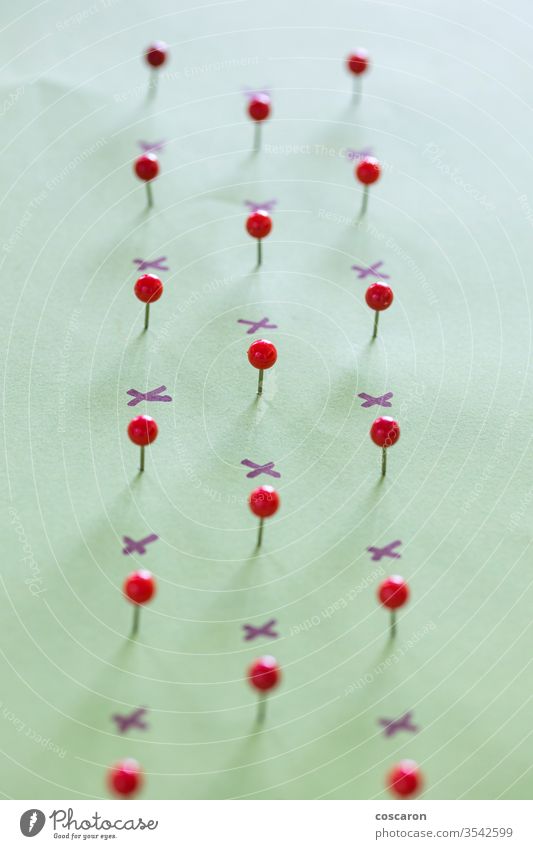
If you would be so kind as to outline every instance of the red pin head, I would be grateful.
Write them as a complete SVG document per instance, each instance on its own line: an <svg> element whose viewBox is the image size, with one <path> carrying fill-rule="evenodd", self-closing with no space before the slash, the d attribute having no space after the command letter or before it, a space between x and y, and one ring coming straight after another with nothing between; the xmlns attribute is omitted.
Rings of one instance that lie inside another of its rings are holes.
<svg viewBox="0 0 533 849"><path fill-rule="evenodd" d="M259 377L257 381L257 395L263 395L263 380L265 369L272 368L278 357L278 353L274 344L266 339L256 339L248 349L248 362L255 368L259 369Z"/></svg>
<svg viewBox="0 0 533 849"><path fill-rule="evenodd" d="M265 93L256 93L250 98L248 106L248 112L251 119L256 122L261 122L269 118L271 111L271 98Z"/></svg>
<svg viewBox="0 0 533 849"><path fill-rule="evenodd" d="M272 220L269 214L264 210L256 210L249 215L246 221L246 229L249 235L257 240L257 267L259 268L262 262L262 239L268 236L272 229Z"/></svg>
<svg viewBox="0 0 533 849"><path fill-rule="evenodd" d="M268 692L276 687L279 683L281 675L279 666L275 658L271 656L264 656L255 660L250 666L247 673L248 680L251 686L258 691L259 697L257 718L256 723L261 725L264 721L266 713L266 696Z"/></svg>
<svg viewBox="0 0 533 849"><path fill-rule="evenodd" d="M138 278L135 284L134 289L135 294L138 299L145 303L157 302L163 293L163 286L162 282L157 276L150 274L145 274Z"/></svg>
<svg viewBox="0 0 533 849"><path fill-rule="evenodd" d="M259 240L264 238L269 235L272 229L272 220L268 212L261 210L256 210L250 214L246 221L246 229L250 236Z"/></svg>
<svg viewBox="0 0 533 849"><path fill-rule="evenodd" d="M264 370L269 369L274 365L277 359L277 350L274 344L267 340L261 339L253 342L250 346L247 353L248 359L251 365L255 368L259 370L258 385L257 395L262 395L263 387Z"/></svg>
<svg viewBox="0 0 533 849"><path fill-rule="evenodd" d="M145 415L139 415L130 421L128 428L128 436L133 443L139 446L143 447L152 443L158 437L158 427L156 422L151 416Z"/></svg>
<svg viewBox="0 0 533 849"><path fill-rule="evenodd" d="M394 298L393 291L389 285L379 281L370 284L365 294L366 304L372 309L376 311L382 311L388 309L392 303Z"/></svg>
<svg viewBox="0 0 533 849"><path fill-rule="evenodd" d="M365 294L365 299L368 306L375 311L373 332L372 339L377 337L379 317L379 312L388 309L393 302L394 296L391 287L380 281L370 284Z"/></svg>
<svg viewBox="0 0 533 849"><path fill-rule="evenodd" d="M266 485L257 488L250 493L248 500L249 506L253 514L259 518L259 526L257 542L257 548L261 547L263 531L264 520L274 515L278 510L280 503L280 499L278 493L272 486Z"/></svg>
<svg viewBox="0 0 533 849"><path fill-rule="evenodd" d="M277 491L271 486L264 485L257 488L250 493L248 501L251 511L257 516L262 519L270 517L276 513L279 507L280 501Z"/></svg>
<svg viewBox="0 0 533 849"><path fill-rule="evenodd" d="M254 151L258 152L261 145L261 127L263 122L269 118L271 111L271 100L268 94L264 92L258 92L250 96L248 107L248 113L254 124Z"/></svg>
<svg viewBox="0 0 533 849"><path fill-rule="evenodd" d="M381 604L391 610L394 610L403 606L408 601L409 595L409 588L405 580L400 575L392 575L385 579L378 587L378 597Z"/></svg>
<svg viewBox="0 0 533 849"><path fill-rule="evenodd" d="M271 656L264 656L255 660L250 666L248 670L248 680L251 686L263 693L275 688L279 683L281 675L279 666L275 658Z"/></svg>
<svg viewBox="0 0 533 849"><path fill-rule="evenodd" d="M403 760L391 768L388 774L386 780L387 787L391 794L400 798L408 798L420 792L423 785L423 778L419 768L416 762L412 760Z"/></svg>
<svg viewBox="0 0 533 849"><path fill-rule="evenodd" d="M261 339L253 342L250 346L247 353L248 359L251 365L257 369L263 370L271 368L276 363L277 357L277 350L274 344L267 340Z"/></svg>
<svg viewBox="0 0 533 849"><path fill-rule="evenodd" d="M168 45L162 41L156 41L147 48L145 52L145 61L153 68L157 68L164 64L168 57Z"/></svg>
<svg viewBox="0 0 533 849"><path fill-rule="evenodd" d="M140 606L148 602L154 595L156 588L155 580L150 572L146 570L139 570L130 574L125 580L123 587L123 591L126 598L134 605L133 618L133 623L131 633L131 638L135 637L138 631L140 614Z"/></svg>
<svg viewBox="0 0 533 849"><path fill-rule="evenodd" d="M372 424L370 434L373 441L377 446L384 448L392 447L400 438L400 429L399 424L391 417L387 416L383 416L377 418Z"/></svg>
<svg viewBox="0 0 533 849"><path fill-rule="evenodd" d="M372 440L377 446L382 448L382 475L386 475L387 454L387 450L399 440L400 436L400 428L398 423L392 418L388 416L383 416L377 418L372 424L370 431L370 435Z"/></svg>
<svg viewBox="0 0 533 849"><path fill-rule="evenodd" d="M377 594L379 600L382 605L391 611L390 634L392 640L396 634L396 611L408 601L409 595L409 589L405 580L401 576L393 575L386 579L379 585Z"/></svg>
<svg viewBox="0 0 533 849"><path fill-rule="evenodd" d="M356 177L363 185L367 186L373 184L380 178L381 172L381 167L379 162L375 157L369 156L365 156L360 159L355 169L355 173Z"/></svg>
<svg viewBox="0 0 533 849"><path fill-rule="evenodd" d="M149 325L150 304L158 300L163 293L163 286L162 282L156 275L148 274L144 274L135 282L134 291L137 298L146 304L144 329L147 330Z"/></svg>
<svg viewBox="0 0 533 849"><path fill-rule="evenodd" d="M124 582L123 589L125 597L133 604L145 604L152 598L156 590L156 584L151 572L147 570L137 570L128 575Z"/></svg>
<svg viewBox="0 0 533 849"><path fill-rule="evenodd" d="M110 768L108 772L108 785L111 791L120 796L130 796L136 793L142 787L143 779L142 769L136 760L132 759L126 759L119 762Z"/></svg>
<svg viewBox="0 0 533 849"><path fill-rule="evenodd" d="M381 174L381 167L379 161L375 158L371 156L366 156L359 159L358 163L355 168L355 175L357 179L364 187L361 209L359 215L360 220L365 214L368 206L369 186L377 181Z"/></svg>
<svg viewBox="0 0 533 849"><path fill-rule="evenodd" d="M144 472L144 461L145 447L153 442L157 438L158 432L158 427L156 422L151 416L145 415L139 415L130 421L128 428L128 435L131 441L140 447L140 471Z"/></svg>
<svg viewBox="0 0 533 849"><path fill-rule="evenodd" d="M139 179L145 182L147 194L147 201L148 207L153 207L153 197L151 183L159 174L159 164L157 156L152 153L146 153L138 156L134 163L134 169L135 173Z"/></svg>
<svg viewBox="0 0 533 849"><path fill-rule="evenodd" d="M369 67L369 56L367 51L363 48L358 48L348 56L346 62L348 70L354 75L358 76L366 72Z"/></svg>
<svg viewBox="0 0 533 849"><path fill-rule="evenodd" d="M135 161L134 166L135 173L139 179L145 182L149 182L157 177L159 172L159 164L157 156L152 153L141 154Z"/></svg>

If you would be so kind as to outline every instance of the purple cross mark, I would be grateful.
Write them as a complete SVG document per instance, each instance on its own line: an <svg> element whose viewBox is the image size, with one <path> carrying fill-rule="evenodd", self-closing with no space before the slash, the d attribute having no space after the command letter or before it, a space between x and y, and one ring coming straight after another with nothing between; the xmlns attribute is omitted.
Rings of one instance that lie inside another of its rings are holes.
<svg viewBox="0 0 533 849"><path fill-rule="evenodd" d="M248 87L243 87L243 94L250 99L257 95L264 95L269 97L271 93L269 88L265 87L260 89L252 89Z"/></svg>
<svg viewBox="0 0 533 849"><path fill-rule="evenodd" d="M138 265L138 271L144 271L151 268L152 269L163 271L168 271L169 267L161 263L168 261L166 256L162 256L152 261L148 261L138 258L133 260L134 264Z"/></svg>
<svg viewBox="0 0 533 849"><path fill-rule="evenodd" d="M376 405L384 407L391 407L392 405L389 400L389 399L393 397L393 392L388 392L384 395L375 397L368 394L364 392L359 393L357 397L364 399L363 403L360 406L364 408L368 408Z"/></svg>
<svg viewBox="0 0 533 849"><path fill-rule="evenodd" d="M272 619L259 628L248 624L242 625L245 633L244 640L246 641L254 639L259 636L263 636L276 638L280 635L272 629L277 623L277 619Z"/></svg>
<svg viewBox="0 0 533 849"><path fill-rule="evenodd" d="M263 473L271 476L275 478L280 478L281 474L274 470L274 462L271 461L265 464L257 464L248 459L244 459L240 463L252 469L246 476L248 478L254 478Z"/></svg>
<svg viewBox="0 0 533 849"><path fill-rule="evenodd" d="M142 718L147 711L147 708L138 708L129 715L122 715L116 714L112 716L112 720L117 723L118 729L120 734L127 732L129 728L138 728L143 730L147 730L148 726L143 720Z"/></svg>
<svg viewBox="0 0 533 849"><path fill-rule="evenodd" d="M392 736L397 732L401 730L417 733L420 728L412 723L412 716L413 712L409 711L400 718L395 720L386 719L382 718L377 721L384 729L384 736Z"/></svg>
<svg viewBox="0 0 533 849"><path fill-rule="evenodd" d="M159 539L158 535L152 534L136 542L127 536L124 536L123 539L125 546L122 551L125 556L135 552L143 556L146 552L146 545Z"/></svg>
<svg viewBox="0 0 533 849"><path fill-rule="evenodd" d="M390 276L382 273L377 270L385 263L382 261L378 261L367 267L360 267L356 265L351 266L352 270L358 271L358 279L363 279L369 276L376 277L383 279L390 279Z"/></svg>
<svg viewBox="0 0 533 849"><path fill-rule="evenodd" d="M161 152L164 148L166 143L163 139L162 141L152 143L141 141L137 142L142 151L146 153L151 152Z"/></svg>
<svg viewBox="0 0 533 849"><path fill-rule="evenodd" d="M346 152L347 160L351 161L373 155L373 148L364 148L359 150L348 148Z"/></svg>
<svg viewBox="0 0 533 849"><path fill-rule="evenodd" d="M372 561L380 561L384 557L397 558L401 558L400 554L394 551L394 549L403 543L399 540L395 540L382 548L374 547L368 547L367 551L372 553Z"/></svg>
<svg viewBox="0 0 533 849"><path fill-rule="evenodd" d="M278 202L276 199L272 199L264 202L255 202L247 200L243 203L250 209L251 212L255 212L259 210L270 212L274 209Z"/></svg>
<svg viewBox="0 0 533 849"><path fill-rule="evenodd" d="M128 402L128 406L133 407L144 400L149 401L168 402L172 402L172 397L168 395L161 395L161 392L166 391L166 386L162 384L162 386L144 393L132 388L125 393L132 396L132 400Z"/></svg>
<svg viewBox="0 0 533 849"><path fill-rule="evenodd" d="M259 329L263 328L268 329L277 329L278 326L274 324L268 324L270 318L266 317L258 321L254 321L239 319L238 318L237 323L241 323L246 324L251 326L246 332L248 334L252 334L256 333Z"/></svg>

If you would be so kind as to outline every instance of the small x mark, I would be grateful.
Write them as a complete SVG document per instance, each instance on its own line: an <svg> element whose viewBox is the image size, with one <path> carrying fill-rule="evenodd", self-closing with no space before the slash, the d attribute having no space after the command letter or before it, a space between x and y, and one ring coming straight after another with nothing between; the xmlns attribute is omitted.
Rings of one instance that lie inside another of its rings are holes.
<svg viewBox="0 0 533 849"><path fill-rule="evenodd" d="M139 268L139 271L144 271L150 268L163 271L169 271L169 266L161 264L167 261L167 256L161 256L155 260L151 261L144 260L139 258L133 260L134 264L137 264Z"/></svg>
<svg viewBox="0 0 533 849"><path fill-rule="evenodd" d="M162 141L152 143L148 142L140 141L138 142L139 146L144 153L153 152L161 152L164 148L166 144L164 140L160 140Z"/></svg>
<svg viewBox="0 0 533 849"><path fill-rule="evenodd" d="M378 261L367 267L362 267L355 265L351 266L352 270L358 271L358 279L363 279L370 276L374 277L378 277L384 279L390 279L390 276L382 273L377 270L384 264L383 261Z"/></svg>
<svg viewBox="0 0 533 849"><path fill-rule="evenodd" d="M346 155L349 161L351 161L373 155L373 152L372 148L364 148L359 150L348 148L346 152Z"/></svg>
<svg viewBox="0 0 533 849"><path fill-rule="evenodd" d="M393 397L393 393L389 392L382 396L377 396L375 397L363 392L358 394L358 397L364 399L364 403L361 404L361 407L367 408L372 406L377 405L384 407L391 407L392 405L389 400L389 399Z"/></svg>
<svg viewBox="0 0 533 849"><path fill-rule="evenodd" d="M253 334L257 332L260 328L269 329L277 329L277 325L268 323L269 321L268 317L264 317L259 321L255 321L239 319L236 321L239 323L250 325L250 327L247 331L246 330L247 334Z"/></svg>
<svg viewBox="0 0 533 849"><path fill-rule="evenodd" d="M249 208L251 212L255 212L259 210L270 212L274 209L278 202L276 199L272 199L264 202L255 202L247 200L243 203Z"/></svg>
<svg viewBox="0 0 533 849"><path fill-rule="evenodd" d="M403 543L399 540L390 543L382 548L372 546L367 548L368 552L372 553L372 561L379 561L384 557L397 558L401 558L401 555L393 550Z"/></svg>
<svg viewBox="0 0 533 849"><path fill-rule="evenodd" d="M258 627L247 624L242 626L245 633L244 640L246 641L254 639L259 636L264 636L276 638L280 635L272 629L277 623L276 619L270 620L262 626Z"/></svg>
<svg viewBox="0 0 533 849"><path fill-rule="evenodd" d="M138 728L144 730L148 729L148 725L144 722L142 718L147 711L147 708L138 708L129 715L122 715L116 714L112 716L112 720L116 722L118 727L119 733L125 733L131 728Z"/></svg>
<svg viewBox="0 0 533 849"><path fill-rule="evenodd" d="M384 729L385 736L392 736L399 731L403 730L414 733L419 732L419 727L414 725L411 719L414 712L410 711L397 720L386 719L382 718L377 721Z"/></svg>
<svg viewBox="0 0 533 849"><path fill-rule="evenodd" d="M127 536L124 536L123 539L125 546L122 551L123 554L128 555L135 552L141 555L145 554L147 545L159 539L158 535L152 534L136 542Z"/></svg>
<svg viewBox="0 0 533 849"><path fill-rule="evenodd" d="M248 459L244 459L241 464L250 468L253 471L248 472L246 476L248 478L253 478L257 477L261 474L269 475L275 478L280 478L281 474L274 469L275 462L271 461L265 464L257 464Z"/></svg>
<svg viewBox="0 0 533 849"><path fill-rule="evenodd" d="M171 396L167 395L162 395L160 394L166 390L166 386L162 385L156 389L143 393L135 389L130 389L125 393L132 396L132 400L128 402L128 406L132 407L144 400L148 401L171 402L172 400Z"/></svg>

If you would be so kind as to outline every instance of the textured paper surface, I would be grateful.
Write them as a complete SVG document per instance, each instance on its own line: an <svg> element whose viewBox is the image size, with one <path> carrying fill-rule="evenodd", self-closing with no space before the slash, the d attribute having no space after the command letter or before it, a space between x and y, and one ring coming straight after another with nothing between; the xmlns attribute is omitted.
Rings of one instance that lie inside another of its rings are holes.
<svg viewBox="0 0 533 849"><path fill-rule="evenodd" d="M6 469L0 619L2 795L17 798L95 798L105 796L105 771L117 758L137 757L147 773L144 798L385 798L384 774L401 757L417 759L426 777L425 798L529 798L531 793L531 377L530 280L533 203L531 196L531 7L517 0L503 8L481 2L303 3L140 3L22 3L7 13L2 32L2 205L3 432ZM247 492L270 477L247 480L242 459L275 464L283 507L266 525L263 550L254 557L256 524L246 505ZM390 453L387 480L379 479L380 455L367 433L381 407L362 408L358 393L389 393L403 436ZM246 666L263 652L277 655L284 683L269 699L266 730L254 734L255 696L243 679ZM251 338L238 320L266 317L279 327L264 334L278 345L278 364L265 375L265 397L255 401L256 374L245 359ZM135 644L127 642L132 610L121 597L122 579L135 566L152 569L160 585ZM151 330L142 335L143 305L133 297L134 259L168 258L164 296L151 310ZM381 261L395 293L394 305L381 318L379 340L371 345L372 316L364 302L365 281L350 268ZM396 644L388 646L388 616L376 603L375 586L391 571L407 578L413 596L400 617ZM384 164L382 180L372 188L366 223L353 225L361 197L346 150L370 147ZM254 271L255 245L244 231L245 201L278 199L260 273ZM165 141L153 212L146 215L144 188L131 173L139 142ZM263 151L254 158L243 88L270 88L274 115L263 129ZM128 420L142 411L155 416L161 430L138 477L138 451L125 437ZM139 54L156 37L168 41L172 54L153 101L146 100L147 73ZM373 57L360 107L354 108L343 56L361 44ZM146 705L148 730L119 735L110 715L127 713ZM173 403L127 406L129 388L144 392L165 384ZM377 720L399 718L410 709L421 731L385 737ZM243 641L243 624L260 625L275 617L280 638ZM366 549L399 539L401 558L373 562ZM145 555L122 555L124 534L136 539L157 533Z"/></svg>

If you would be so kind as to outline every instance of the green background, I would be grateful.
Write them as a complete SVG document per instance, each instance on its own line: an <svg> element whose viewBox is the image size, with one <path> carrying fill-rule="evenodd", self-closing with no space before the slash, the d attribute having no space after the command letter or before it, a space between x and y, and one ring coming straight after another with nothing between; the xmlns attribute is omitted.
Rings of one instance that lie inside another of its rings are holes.
<svg viewBox="0 0 533 849"><path fill-rule="evenodd" d="M1 28L2 167L0 257L2 270L4 483L0 620L0 790L6 798L103 798L106 768L120 757L137 757L146 772L144 798L385 798L384 776L396 759L415 758L426 776L425 798L528 798L531 794L532 676L530 270L532 253L531 112L533 10L529 3L443 0L261 3L67 2L10 5ZM241 459L277 463L282 507L266 525L263 550L255 556L256 523L245 502L251 488L272 478L247 479ZM237 320L266 317L279 326L266 334L279 347L278 363L265 377L265 396L255 402L256 375L245 359L251 337ZM277 655L284 682L269 700L266 728L254 732L255 696L243 678L248 663L264 652ZM394 305L382 317L378 342L370 344L372 315L364 303L365 284L350 268L380 260L395 292ZM150 333L142 335L143 307L132 295L136 257L149 259L168 256L164 296L152 309ZM139 640L127 641L132 611L121 595L122 579L135 566L153 570L160 590L142 616ZM375 599L376 584L390 571L404 574L413 591L394 645L388 644L388 616ZM384 165L363 224L354 223L361 197L345 149L371 146ZM245 200L279 199L261 271L254 271L255 244L244 232ZM131 172L139 141L166 140L152 214L146 215L144 189ZM251 153L252 127L245 113L244 86L271 87L274 108L258 157ZM128 419L142 411L154 415L161 429L142 477L137 475L138 451L125 436ZM379 480L380 453L367 436L371 421L385 411L400 421L402 440L390 451L388 476ZM143 48L159 37L172 49L154 100L148 101ZM354 107L344 56L362 44L373 57L360 107ZM119 735L110 715L148 706L149 730ZM412 710L420 733L385 737L377 722ZM165 383L174 402L127 407L129 387L144 391ZM259 624L276 617L281 637L243 642L243 623ZM138 539L150 532L161 536L141 558L121 554L123 534ZM401 538L401 560L372 561L366 548ZM361 408L357 393L394 393L392 410Z"/></svg>

